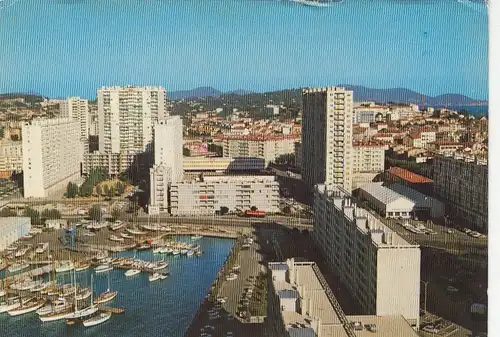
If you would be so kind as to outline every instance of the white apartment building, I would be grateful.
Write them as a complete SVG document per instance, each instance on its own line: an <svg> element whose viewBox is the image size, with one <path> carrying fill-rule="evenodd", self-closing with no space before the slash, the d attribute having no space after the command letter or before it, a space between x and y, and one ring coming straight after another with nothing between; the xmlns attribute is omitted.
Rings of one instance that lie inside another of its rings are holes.
<svg viewBox="0 0 500 337"><path fill-rule="evenodd" d="M226 158L222 157L185 157L183 160L184 171L198 172L205 171L225 172L228 171L260 171L265 169L265 162L263 158L247 157Z"/></svg>
<svg viewBox="0 0 500 337"><path fill-rule="evenodd" d="M148 214L155 215L169 211L169 203L168 192L171 181L172 173L171 168L164 165L154 165L150 170L150 199L148 209Z"/></svg>
<svg viewBox="0 0 500 337"><path fill-rule="evenodd" d="M100 153L98 150L93 152L84 154L84 163L82 173L87 175L93 168L103 168L111 176L117 176L121 173L119 172L123 172L129 167L129 163L126 161L121 161L122 156L119 154L110 154Z"/></svg>
<svg viewBox="0 0 500 337"><path fill-rule="evenodd" d="M87 140L89 135L90 121L88 100L77 97L69 97L64 101L60 105L60 117L73 119L79 121L80 125L80 135L82 140Z"/></svg>
<svg viewBox="0 0 500 337"><path fill-rule="evenodd" d="M89 104L89 136L97 136L99 135L98 116L98 108L97 104Z"/></svg>
<svg viewBox="0 0 500 337"><path fill-rule="evenodd" d="M65 188L68 182L75 181L80 177L81 171L81 165L83 161L83 148L80 136L80 122L70 119L47 119L45 120L34 120L23 124L22 129L23 164L24 198L32 197L41 198L49 196L52 193Z"/></svg>
<svg viewBox="0 0 500 337"><path fill-rule="evenodd" d="M154 165L150 170L150 200L148 210L150 214L156 214L167 210L169 201L167 193L170 184L182 181L184 176L183 157L183 128L182 119L178 116L170 116L155 123L154 130Z"/></svg>
<svg viewBox="0 0 500 337"><path fill-rule="evenodd" d="M159 87L140 87L132 86L120 87L117 86L113 87L105 87L98 89L97 97L98 101L99 150L102 153L137 153L149 150L153 139L153 131L154 123L159 119L164 119L166 116L166 89Z"/></svg>
<svg viewBox="0 0 500 337"><path fill-rule="evenodd" d="M175 182L182 181L183 177L183 123L180 116L170 116L155 123L154 128L154 165L163 165L166 167L170 168L172 176L169 182Z"/></svg>
<svg viewBox="0 0 500 337"><path fill-rule="evenodd" d="M258 209L270 213L275 213L279 212L279 184L274 176L210 176L204 177L203 181L189 181L172 183L170 189L170 204L171 214L176 215L213 215L223 207L227 207L230 212L244 211L249 209L254 206Z"/></svg>
<svg viewBox="0 0 500 337"><path fill-rule="evenodd" d="M488 170L487 159L481 159L460 153L455 153L454 155L442 156L435 156L433 162L433 170L434 192L436 196L440 198L446 203L447 209L447 213L463 221L478 230L486 232L488 228Z"/></svg>
<svg viewBox="0 0 500 337"><path fill-rule="evenodd" d="M340 189L327 189L325 185L317 185L315 189L314 208L314 225L313 238L317 245L323 253L325 258L351 294L359 303L364 314L380 316L396 316L401 315L413 326L419 326L420 290L420 264L421 254L419 246L408 242L396 233L391 230L381 221L369 212L357 206L352 200L351 196Z"/></svg>
<svg viewBox="0 0 500 337"><path fill-rule="evenodd" d="M22 141L13 141L9 139L5 139L0 141L0 172L18 172L22 171L23 167L22 146Z"/></svg>
<svg viewBox="0 0 500 337"><path fill-rule="evenodd" d="M364 172L375 172L379 173L384 171L385 161L385 152L389 146L381 144L365 142L354 142L353 145L353 173Z"/></svg>
<svg viewBox="0 0 500 337"><path fill-rule="evenodd" d="M307 185L312 188L317 184L325 184L329 186L340 186L349 191L352 189L352 174L353 170L352 161L353 152L352 145L352 137L353 92L339 87L329 87L327 88L314 88L304 89L302 94L303 104L302 129L302 175Z"/></svg>
<svg viewBox="0 0 500 337"><path fill-rule="evenodd" d="M296 337L300 336L309 337L349 337L362 336L385 337L417 337L418 335L411 326L401 315L393 316L360 315L352 316L347 316L326 282L325 278L315 263L311 262L299 262L292 258L282 262L268 262L268 268L272 281L269 292L270 334L274 337Z"/></svg>
<svg viewBox="0 0 500 337"><path fill-rule="evenodd" d="M223 157L251 157L264 158L266 165L274 161L280 156L294 153L294 143L300 140L300 136L296 135L241 135L237 136L231 135L225 135L222 137Z"/></svg>

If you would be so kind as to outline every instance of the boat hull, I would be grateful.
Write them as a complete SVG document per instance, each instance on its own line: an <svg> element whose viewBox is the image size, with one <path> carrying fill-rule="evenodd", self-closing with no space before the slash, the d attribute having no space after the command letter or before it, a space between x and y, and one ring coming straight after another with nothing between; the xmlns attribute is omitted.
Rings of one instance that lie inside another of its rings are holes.
<svg viewBox="0 0 500 337"><path fill-rule="evenodd" d="M39 309L45 305L45 301L44 301L32 306L31 306L28 308L20 308L9 311L8 312L9 315L13 317L29 313L35 311Z"/></svg>
<svg viewBox="0 0 500 337"><path fill-rule="evenodd" d="M101 313L100 315L90 319L84 321L83 324L86 327L91 327L96 325L101 324L107 321L111 316L111 314L109 313Z"/></svg>

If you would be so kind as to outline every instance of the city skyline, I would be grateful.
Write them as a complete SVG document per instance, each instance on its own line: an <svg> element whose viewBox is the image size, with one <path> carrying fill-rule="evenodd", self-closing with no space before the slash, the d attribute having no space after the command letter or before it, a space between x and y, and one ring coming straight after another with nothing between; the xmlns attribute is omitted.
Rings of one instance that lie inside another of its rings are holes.
<svg viewBox="0 0 500 337"><path fill-rule="evenodd" d="M89 1L49 5L26 0L0 10L1 42L7 52L0 60L0 66L6 70L0 81L0 92L36 92L51 97L81 96L94 97L96 88L102 85L145 84L163 85L171 91L183 90L202 86L211 86L223 91L242 89L261 92L290 88L327 86L333 83L351 83L376 88L406 88L433 96L449 93L461 94L477 99L486 99L488 76L487 51L488 43L486 5L479 3L460 3L453 1L396 4L392 0L373 3L351 0L320 11L288 2L246 1L229 1L222 7L216 2L200 1L184 4L179 3L126 1L117 5L110 1L99 2ZM56 22L59 29L41 27L45 21ZM129 22L148 22L148 25L130 25ZM244 19L249 12L254 13L251 20ZM75 30L82 25L89 29Z"/></svg>

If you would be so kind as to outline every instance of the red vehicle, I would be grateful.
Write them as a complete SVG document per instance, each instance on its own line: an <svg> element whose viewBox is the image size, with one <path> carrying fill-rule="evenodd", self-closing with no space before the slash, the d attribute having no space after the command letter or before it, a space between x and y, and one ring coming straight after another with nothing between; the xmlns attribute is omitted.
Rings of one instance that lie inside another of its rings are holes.
<svg viewBox="0 0 500 337"><path fill-rule="evenodd" d="M266 216L266 212L265 211L255 210L257 211L248 210L243 214L247 217L258 217L262 218Z"/></svg>

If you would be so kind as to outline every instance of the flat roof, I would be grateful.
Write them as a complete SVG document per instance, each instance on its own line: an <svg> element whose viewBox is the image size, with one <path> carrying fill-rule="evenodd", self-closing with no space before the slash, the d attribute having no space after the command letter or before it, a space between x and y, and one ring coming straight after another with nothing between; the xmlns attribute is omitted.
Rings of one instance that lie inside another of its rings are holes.
<svg viewBox="0 0 500 337"><path fill-rule="evenodd" d="M413 329L409 323L401 316L386 316L364 315L346 316L349 321L354 322L360 322L363 326L363 330L354 330L355 336L360 337L415 337L419 336ZM371 332L364 327L368 324L376 324L376 332Z"/></svg>
<svg viewBox="0 0 500 337"><path fill-rule="evenodd" d="M414 203L403 195L393 190L385 186L384 186L382 182L371 182L373 183L368 183L361 186L360 189L364 191L369 194L376 199L386 205L398 200L403 199L409 202L407 203Z"/></svg>

